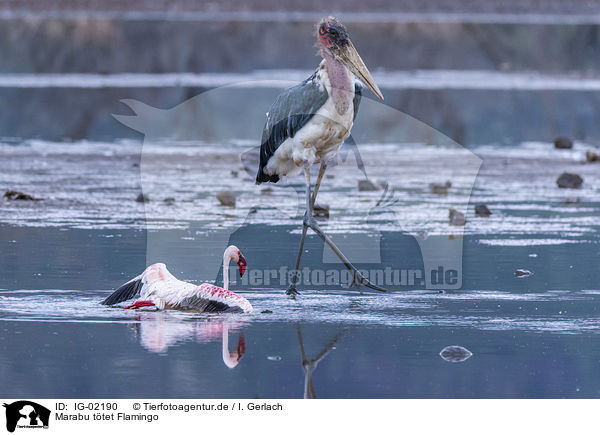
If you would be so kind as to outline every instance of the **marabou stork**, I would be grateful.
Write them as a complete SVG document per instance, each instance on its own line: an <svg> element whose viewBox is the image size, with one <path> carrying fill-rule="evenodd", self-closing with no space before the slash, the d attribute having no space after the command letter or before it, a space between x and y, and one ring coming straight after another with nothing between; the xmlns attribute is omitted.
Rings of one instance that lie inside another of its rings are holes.
<svg viewBox="0 0 600 435"><path fill-rule="evenodd" d="M306 186L306 211L303 221L303 230L292 282L286 293L293 296L297 293L296 286L299 265L308 226L325 241L353 275L352 285L364 285L375 290L386 291L369 282L350 262L331 240L318 226L313 216L313 208L320 184L329 162L336 154L349 135L360 104L362 86L357 78L366 85L383 101L382 94L351 41L344 25L336 17L327 17L316 24L318 53L323 59L314 73L307 79L298 85L288 89L279 95L269 110L261 141L260 160L256 182L278 182L281 176L294 175L304 170ZM310 166L320 162L319 173L311 197Z"/></svg>
<svg viewBox="0 0 600 435"><path fill-rule="evenodd" d="M244 257L236 246L231 245L225 250L223 258L223 276L224 288L206 283L198 285L178 280L167 269L165 264L157 263L150 266L140 275L129 281L116 290L103 301L103 305L113 305L139 296L139 299L124 309L135 309L147 306L155 306L159 309L167 308L205 312L242 312L247 313L253 310L252 305L243 297L228 290L229 264L231 260L238 265L240 276L244 275L247 265Z"/></svg>

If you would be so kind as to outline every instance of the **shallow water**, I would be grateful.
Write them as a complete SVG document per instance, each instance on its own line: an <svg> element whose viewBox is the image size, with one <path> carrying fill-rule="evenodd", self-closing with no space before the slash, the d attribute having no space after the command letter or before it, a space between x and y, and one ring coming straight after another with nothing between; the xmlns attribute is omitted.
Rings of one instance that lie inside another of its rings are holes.
<svg viewBox="0 0 600 435"><path fill-rule="evenodd" d="M330 217L320 223L355 264L392 291L384 294L347 289L343 268L313 234L308 237L301 266L307 268L296 301L284 296L288 273L295 259L304 198L300 178L269 188L253 185L255 148L264 114L247 109L231 129L217 114L232 114L228 99L209 100L214 117L196 116L202 105L149 112L149 126L157 129L142 142L134 140L80 141L1 139L0 186L23 191L43 199L36 202L0 200L0 386L6 397L430 397L600 397L600 327L598 269L600 257L598 164L585 164L585 151L594 147L577 142L573 150L555 150L549 142L461 146L419 121L396 111L389 116L365 100L354 133L359 148L346 147L337 166L331 166L320 190L318 203L330 206ZM213 315L144 309L136 312L102 306L98 303L114 289L156 261L165 262L175 276L193 282L221 282L220 257L229 242L240 246L250 264L245 278L231 284L253 304L255 312L245 315ZM445 75L444 89L489 81L499 90L564 86L576 93L599 85L592 79L580 84L565 76L557 82L531 80L528 74L495 76L472 74ZM191 133L182 115L191 115L191 124L213 127L196 139L160 140L161 126L179 126L174 133ZM585 180L582 189L558 189L554 181L564 171L580 173ZM468 349L472 356L461 362L446 361L439 352L453 344ZM236 208L220 207L214 194L228 188L237 194ZM449 207L466 212L466 227L449 225ZM412 87L438 83L439 76L415 74ZM357 182L368 177L380 187L374 192L358 192ZM474 215L474 204L486 203L493 214L485 219ZM446 194L431 193L430 183L453 183ZM67 86L71 77L58 77L43 86ZM87 86L116 77L84 77ZM234 86L232 105L248 97ZM141 191L151 198L147 204L134 201ZM515 277L516 269L529 271L528 277ZM111 118L105 107L100 117ZM82 95L57 89L63 95ZM204 75L189 80L209 80Z"/></svg>
<svg viewBox="0 0 600 435"><path fill-rule="evenodd" d="M598 304L597 294L538 295L526 299L468 292L459 298L422 295L383 297L305 294L297 303L285 298L245 293L260 308L270 307L274 313L245 316L210 316L165 312L128 313L95 305L101 294L89 292L87 296L47 292L28 295L28 304L52 302L53 315L30 305L5 313L13 318L0 322L3 390L8 397L34 396L45 397L303 397L305 376L300 345L305 346L305 361L310 361L326 350L330 351L310 374L318 397L597 397L600 387L596 374L599 362L598 312L588 307ZM246 351L233 370L224 364L222 331L226 330L232 353L243 333ZM474 355L460 364L443 360L438 353L451 343L463 345ZM3 313L7 302L22 303L24 295L3 296Z"/></svg>
<svg viewBox="0 0 600 435"><path fill-rule="evenodd" d="M252 303L256 311L246 315L212 315L145 309L135 312L98 305L111 290L144 268L148 232L132 229L82 229L2 226L1 234L9 251L0 260L2 281L0 293L0 379L7 397L305 397L306 373L310 374L316 397L598 397L600 389L597 373L600 363L600 294L595 277L588 272L598 265L598 240L592 237L581 243L522 246L479 243L476 235L465 237L463 289L444 291L397 287L391 294L361 293L338 286L299 286L301 294L295 301L285 296L279 283L255 288L240 282L231 285ZM241 237L236 243L244 248L251 272L272 265L290 265L298 235L289 227L267 231L265 226L257 226L251 239ZM189 281L213 280L219 273L202 272L195 258L189 258L191 243L185 230L168 230L175 251L169 251L171 272ZM322 244L313 237L307 242L303 264L317 270L325 266L320 260ZM463 362L447 362L438 353L448 345L461 345L474 354ZM528 278L516 278L513 271L519 266L535 272ZM382 247L382 265L386 265L395 252ZM242 334L245 349L240 360L235 353ZM228 338L228 352L224 357L223 338ZM314 369L310 362L326 353Z"/></svg>

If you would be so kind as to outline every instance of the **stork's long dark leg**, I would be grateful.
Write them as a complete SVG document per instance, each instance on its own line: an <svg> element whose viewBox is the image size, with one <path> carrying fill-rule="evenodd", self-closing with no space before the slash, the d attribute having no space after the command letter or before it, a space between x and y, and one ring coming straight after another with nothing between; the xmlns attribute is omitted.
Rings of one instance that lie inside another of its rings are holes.
<svg viewBox="0 0 600 435"><path fill-rule="evenodd" d="M305 239L307 232L308 227L303 220L303 226L302 235L297 256L296 264L295 266L294 273L292 276L291 281L292 281L286 292L286 294L293 296L297 294L296 286L298 278L298 273L300 261L302 255L304 244Z"/></svg>
<svg viewBox="0 0 600 435"><path fill-rule="evenodd" d="M321 162L321 164L319 172L311 200L311 205L313 209L315 204L317 194L323 177L326 169L327 169L327 166L325 162Z"/></svg>
<svg viewBox="0 0 600 435"><path fill-rule="evenodd" d="M364 285L372 289L385 292L386 290L373 284L360 273L357 269L345 256L327 235L323 233L313 217L313 209L318 191L327 166L325 162L322 162L320 168L313 195L312 194L310 207L308 215L308 226L315 231L340 259L348 270L352 273L352 282L350 287ZM305 214L305 222L307 217Z"/></svg>
<svg viewBox="0 0 600 435"><path fill-rule="evenodd" d="M293 297L298 293L296 287L298 276L299 266L303 250L305 238L307 233L308 225L305 218L303 221L303 228L302 235L297 256L297 259L295 267L294 272L291 279L291 283L286 292L286 294L290 295ZM307 211L312 210L311 202L310 185L310 173L309 168L305 168L306 193Z"/></svg>
<svg viewBox="0 0 600 435"><path fill-rule="evenodd" d="M363 285L376 291L386 292L387 290L373 284L359 272L357 268L351 263L339 249L327 235L323 233L312 216L310 216L308 225L315 233L321 237L323 241L327 244L338 257L344 265L352 274L352 280L350 287Z"/></svg>
<svg viewBox="0 0 600 435"><path fill-rule="evenodd" d="M316 194L327 165L322 164L319 173L317 184L315 187L315 193L311 197L310 176L309 168L305 168L306 194L306 211L303 221L303 231L295 269L290 286L285 294L292 295L297 294L296 286L298 275L299 264L303 249L307 228L310 227L332 250L340 259L344 265L352 274L352 281L350 287L363 285L374 290L385 292L386 290L373 284L359 272L357 268L351 263L327 235L323 233L313 217L313 206L316 199Z"/></svg>
<svg viewBox="0 0 600 435"><path fill-rule="evenodd" d="M310 173L308 169L305 169L305 179L307 187L306 194L306 199L310 198L310 204L307 204L307 210L311 210L310 214L312 217L312 211L314 208L316 197L318 191L327 166L324 162L322 162L320 168L316 183L314 192L310 196ZM292 295L298 294L296 288L299 267L304 245L304 243L308 227L306 220L303 220L303 226L302 235L293 276L292 277L292 282L285 294Z"/></svg>

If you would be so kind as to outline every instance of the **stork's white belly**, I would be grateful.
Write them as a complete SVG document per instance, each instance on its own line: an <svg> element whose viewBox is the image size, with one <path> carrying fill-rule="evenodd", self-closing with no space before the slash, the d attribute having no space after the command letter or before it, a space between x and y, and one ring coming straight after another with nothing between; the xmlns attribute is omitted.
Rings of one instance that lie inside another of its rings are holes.
<svg viewBox="0 0 600 435"><path fill-rule="evenodd" d="M347 110L342 115L337 111L334 103L326 69L321 68L319 73L329 95L324 105L320 108L306 125L299 130L293 138L286 139L279 147L266 165L265 170L266 174L291 175L297 174L303 168L323 161L327 162L333 158L343 143L349 136L353 124L354 110L352 102L354 97L354 86L351 92L345 92L345 96L348 100Z"/></svg>

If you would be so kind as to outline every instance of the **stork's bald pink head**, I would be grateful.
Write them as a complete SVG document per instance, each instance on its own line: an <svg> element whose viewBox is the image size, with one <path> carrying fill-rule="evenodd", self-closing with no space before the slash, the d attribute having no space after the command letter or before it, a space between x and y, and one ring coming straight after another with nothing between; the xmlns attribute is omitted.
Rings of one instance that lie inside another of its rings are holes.
<svg viewBox="0 0 600 435"><path fill-rule="evenodd" d="M346 27L335 17L330 16L319 21L317 25L317 34L318 40L324 48L333 49L347 45L350 40Z"/></svg>
<svg viewBox="0 0 600 435"><path fill-rule="evenodd" d="M350 39L347 29L337 18L331 16L320 20L317 24L317 45L319 48L319 53L325 58L332 57L343 64L359 79L377 95L383 101L383 96L374 80Z"/></svg>

